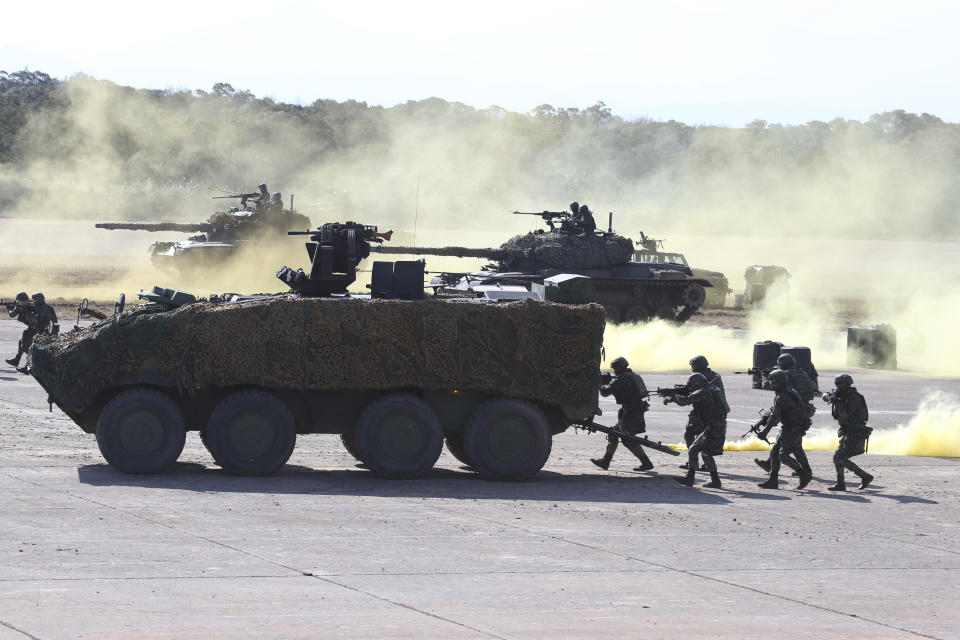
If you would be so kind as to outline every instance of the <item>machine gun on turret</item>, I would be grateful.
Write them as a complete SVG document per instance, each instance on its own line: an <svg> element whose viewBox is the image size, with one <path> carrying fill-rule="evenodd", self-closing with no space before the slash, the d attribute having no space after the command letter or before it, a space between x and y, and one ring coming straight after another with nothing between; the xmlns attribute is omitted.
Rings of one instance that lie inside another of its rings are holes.
<svg viewBox="0 0 960 640"><path fill-rule="evenodd" d="M528 212L516 211L510 212L514 215L533 215L540 216L547 224L551 230L556 230L555 221L558 220L564 221L569 220L572 216L572 212L568 211L549 211L545 210L541 212Z"/></svg>

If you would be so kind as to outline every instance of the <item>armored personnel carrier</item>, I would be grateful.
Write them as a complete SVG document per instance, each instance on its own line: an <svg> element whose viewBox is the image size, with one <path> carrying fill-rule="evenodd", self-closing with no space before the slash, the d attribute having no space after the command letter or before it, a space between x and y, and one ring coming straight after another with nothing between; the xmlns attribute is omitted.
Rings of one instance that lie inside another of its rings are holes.
<svg viewBox="0 0 960 640"><path fill-rule="evenodd" d="M105 460L127 473L158 473L173 463L181 453L187 431L198 431L215 462L230 474L263 475L278 471L290 456L299 434L339 433L345 448L376 474L397 479L424 475L437 462L444 440L451 453L488 479L522 480L536 473L549 457L553 436L596 414L604 317L598 305L564 305L532 300L496 303L481 299L424 298L423 262L374 263L373 295L352 295L346 292L371 245L385 238L375 227L350 222L325 224L309 234L309 269L282 268L277 275L294 290L286 294L197 298L187 293L158 287L139 294L144 303L126 309L121 299L111 318L49 339L38 339L31 350L32 373L56 404L87 433L94 434Z"/></svg>
<svg viewBox="0 0 960 640"><path fill-rule="evenodd" d="M634 261L634 244L631 239L612 232L612 226L606 231L572 232L554 227L552 218L563 217L565 212L536 213L552 224L549 231L540 230L513 237L498 248L477 249L461 247L372 247L371 251L392 254L426 255L482 258L495 261L478 271L469 273L443 273L430 280L436 291L474 292L479 295L490 289L505 288L528 288L543 284L545 279L564 274L589 277L590 290L584 299L602 305L609 321L613 323L643 321L655 317L683 323L704 304L707 288L712 286L708 280L694 277L687 266Z"/></svg>
<svg viewBox="0 0 960 640"><path fill-rule="evenodd" d="M292 195L289 209L283 208L282 200L254 205L247 205L248 199L260 194L236 194L217 198L239 198L239 206L232 207L227 211L213 213L205 223L187 224L163 222L149 223L96 223L97 228L115 230L136 230L154 232L180 232L196 234L183 241L162 241L151 244L148 250L152 264L162 270L176 272L194 268L215 266L236 254L238 250L248 244L260 243L281 237L290 229L310 229L310 219L294 210Z"/></svg>

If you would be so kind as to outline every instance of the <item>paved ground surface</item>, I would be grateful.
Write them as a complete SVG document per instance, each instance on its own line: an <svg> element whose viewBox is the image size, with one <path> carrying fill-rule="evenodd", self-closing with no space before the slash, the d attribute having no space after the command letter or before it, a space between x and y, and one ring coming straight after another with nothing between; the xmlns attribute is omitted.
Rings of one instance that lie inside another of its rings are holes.
<svg viewBox="0 0 960 640"><path fill-rule="evenodd" d="M779 492L757 489L761 477L750 452L729 452L719 459L725 487L720 490L687 489L673 481L679 459L652 452L656 470L642 474L629 470L637 463L622 449L607 473L588 463L605 447L602 436L570 432L556 437L552 459L534 480L521 484L481 482L445 452L431 476L417 481L384 481L356 467L335 436L303 436L285 471L274 477L251 479L226 476L215 467L193 432L179 463L168 474L142 477L120 475L102 462L94 437L83 433L59 411L48 412L43 391L4 364L0 368L0 639L98 637L598 638L607 637L689 638L695 633L718 637L960 638L960 503L957 492L957 459L867 455L859 460L878 477L871 489L838 495L825 491L833 476L829 451L809 454L818 477L805 492L795 491L793 478ZM854 370L879 430L907 422L924 393L937 388L960 395L960 381ZM725 376L732 410L729 434L738 436L771 395L750 389L746 376ZM679 442L685 413L674 406L655 405L647 417L652 436ZM0 354L14 353L18 325L0 320ZM686 374L645 376L649 387L682 382ZM614 407L605 403L603 422L611 423ZM821 412L815 424L829 425Z"/></svg>

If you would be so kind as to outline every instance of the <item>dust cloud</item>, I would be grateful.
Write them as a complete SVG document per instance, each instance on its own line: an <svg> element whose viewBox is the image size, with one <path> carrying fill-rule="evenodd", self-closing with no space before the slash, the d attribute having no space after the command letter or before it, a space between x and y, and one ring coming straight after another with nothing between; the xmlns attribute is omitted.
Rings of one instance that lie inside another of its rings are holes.
<svg viewBox="0 0 960 640"><path fill-rule="evenodd" d="M735 290L743 290L743 269L750 264L782 264L794 274L787 288L750 313L742 330L690 325L677 327L660 322L607 328L606 356L627 355L636 370L685 369L688 358L702 352L717 369L746 369L754 340L769 339L811 347L818 368L845 367L842 328L851 322L891 322L898 330L902 369L956 376L960 339L947 325L960 294L956 171L950 123L892 112L865 123L841 120L790 127L755 122L742 128L694 127L675 122L623 121L599 105L580 111L539 107L529 114L475 108L435 99L384 108L355 103L269 106L245 92L149 92L77 75L63 84L69 108L37 111L22 132L23 163L0 166L0 181L18 185L24 194L13 209L0 212L7 220L58 220L91 227L91 233L53 233L37 236L2 238L0 284L5 296L23 288L47 289L52 295L109 297L158 284L206 293L283 289L272 277L279 265L303 266L307 258L300 241L284 243L200 273L160 274L147 263L146 249L154 240L178 240L186 236L92 230L92 221L144 220L198 222L233 203L209 198L226 192L251 191L260 181L289 198L315 223L351 219L394 229L407 243L491 246L539 226L539 218L508 215L509 210L563 209L570 200L590 203L602 228L613 210L615 230L634 237L638 230L669 239L665 249L685 252L692 265L725 271ZM476 270L479 262L428 259L429 269Z"/></svg>
<svg viewBox="0 0 960 640"><path fill-rule="evenodd" d="M900 425L893 429L874 430L869 441L868 453L873 454L960 458L960 399L936 390L920 402L916 415L905 425ZM836 430L822 429L813 429L804 439L803 448L810 451L836 450L838 443ZM770 446L751 435L745 439L725 442L724 451L758 451L769 450Z"/></svg>

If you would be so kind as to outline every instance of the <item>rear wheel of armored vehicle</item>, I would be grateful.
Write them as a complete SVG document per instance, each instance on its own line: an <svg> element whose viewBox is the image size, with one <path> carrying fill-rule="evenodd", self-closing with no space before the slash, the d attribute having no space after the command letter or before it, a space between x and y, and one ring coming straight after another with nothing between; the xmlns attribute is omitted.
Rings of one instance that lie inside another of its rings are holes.
<svg viewBox="0 0 960 640"><path fill-rule="evenodd" d="M471 414L464 431L464 448L471 465L482 477L493 480L512 481L524 480L534 475L542 468L549 456L552 446L552 437L548 419L535 404L524 400L500 398L487 401Z"/></svg>
<svg viewBox="0 0 960 640"><path fill-rule="evenodd" d="M472 466L467 459L462 432L456 433L445 435L446 448L452 456L465 465Z"/></svg>
<svg viewBox="0 0 960 640"><path fill-rule="evenodd" d="M673 307L667 306L662 306L657 309L655 313L655 317L666 321L671 322L676 321L677 315Z"/></svg>
<svg viewBox="0 0 960 640"><path fill-rule="evenodd" d="M411 478L421 476L432 468L441 454L443 443L442 427L439 418L426 402L411 394L394 394L380 398L369 405L361 415L354 433L358 457L377 475L390 478Z"/></svg>
<svg viewBox="0 0 960 640"><path fill-rule="evenodd" d="M210 418L206 431L207 442L214 459L226 472L238 475L261 476L275 473L286 463L293 451L296 441L296 425L290 411L280 399L269 392L255 390L236 392L228 396L217 405Z"/></svg>
<svg viewBox="0 0 960 640"><path fill-rule="evenodd" d="M175 462L183 450L186 432L185 419L179 407L170 396L158 390L145 388L134 388L120 393L107 403L101 413L97 424L96 435L98 445L103 456L113 466L124 473L149 474L161 472Z"/></svg>
<svg viewBox="0 0 960 640"><path fill-rule="evenodd" d="M612 305L603 305L607 323L612 324L619 323L621 319L621 315L619 311L616 306Z"/></svg>
<svg viewBox="0 0 960 640"><path fill-rule="evenodd" d="M357 449L355 435L355 431L348 431L340 434L341 441L344 447L349 454L359 461L360 459Z"/></svg>

